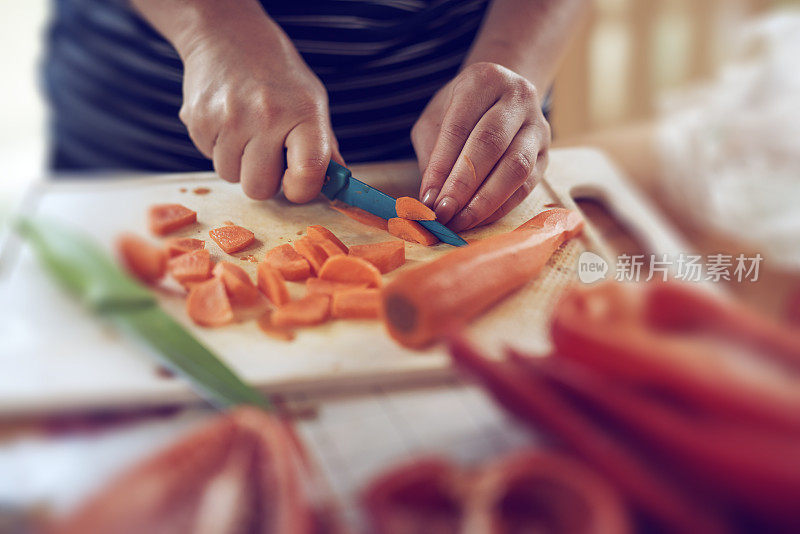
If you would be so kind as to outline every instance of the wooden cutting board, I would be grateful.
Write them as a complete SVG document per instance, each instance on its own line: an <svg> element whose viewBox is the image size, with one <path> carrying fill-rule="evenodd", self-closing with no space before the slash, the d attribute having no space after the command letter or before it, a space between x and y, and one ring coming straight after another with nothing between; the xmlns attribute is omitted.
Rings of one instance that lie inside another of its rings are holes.
<svg viewBox="0 0 800 534"><path fill-rule="evenodd" d="M0 252L0 414L94 408L110 409L192 401L197 399L183 381L163 376L152 354L90 315L62 293L41 270L29 249L11 241ZM178 202L198 211L198 223L175 235L203 238L215 260L233 261L255 275L256 263L269 248L298 239L308 224L321 224L331 229L348 245L389 240L392 236L356 222L331 209L323 199L300 207L281 199L258 202L245 198L238 186L221 181L209 173L106 179L92 178L44 185L32 194L29 210L85 231L112 252L114 237L127 230L146 235L146 210L153 203ZM404 384L441 378L451 374L447 356L440 346L419 353L394 344L378 321L338 321L301 331L292 343L266 337L253 321L217 329L199 329L187 319L182 295L160 293L161 305L250 382L271 393L351 389L371 385ZM501 221L491 226L462 234L466 239L481 238L513 229L548 206L575 207L572 195L599 197L655 252L687 250L639 196L627 188L605 158L595 151L553 150L548 175L529 198ZM546 323L550 310L566 286L576 282L577 256L587 248L608 255L593 229L588 227L584 237L569 243L558 252L538 278L473 324L470 335L491 352L510 344L525 350L543 352L547 350ZM353 166L353 175L394 196L415 195L420 179L415 162ZM208 231L230 221L253 230L258 238L254 246L232 256L223 253L208 236ZM407 269L448 252L452 248L443 244L427 247L407 243ZM304 295L304 285L290 283L292 296Z"/></svg>

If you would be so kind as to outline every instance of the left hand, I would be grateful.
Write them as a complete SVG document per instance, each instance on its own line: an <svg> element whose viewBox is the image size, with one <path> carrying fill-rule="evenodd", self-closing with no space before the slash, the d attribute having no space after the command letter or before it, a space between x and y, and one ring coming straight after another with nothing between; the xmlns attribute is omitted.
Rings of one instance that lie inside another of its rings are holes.
<svg viewBox="0 0 800 534"><path fill-rule="evenodd" d="M436 210L437 220L455 231L465 230L481 224L488 224L504 216L527 196L542 176L547 165L547 154L550 142L550 126L543 116L538 91L530 81L501 65L483 62L469 65L435 95L413 127L411 137L423 176L420 191L421 201Z"/></svg>

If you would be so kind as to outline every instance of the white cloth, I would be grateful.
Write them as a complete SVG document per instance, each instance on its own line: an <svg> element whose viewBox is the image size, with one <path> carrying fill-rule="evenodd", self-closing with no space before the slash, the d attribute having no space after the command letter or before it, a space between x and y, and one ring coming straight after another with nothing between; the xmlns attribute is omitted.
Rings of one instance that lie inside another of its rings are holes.
<svg viewBox="0 0 800 534"><path fill-rule="evenodd" d="M669 202L694 224L728 235L763 253L773 264L795 270L800 269L800 11L769 16L744 29L740 43L734 50L734 60L723 67L717 77L706 85L666 97L658 134L660 152L665 179L661 186Z"/></svg>

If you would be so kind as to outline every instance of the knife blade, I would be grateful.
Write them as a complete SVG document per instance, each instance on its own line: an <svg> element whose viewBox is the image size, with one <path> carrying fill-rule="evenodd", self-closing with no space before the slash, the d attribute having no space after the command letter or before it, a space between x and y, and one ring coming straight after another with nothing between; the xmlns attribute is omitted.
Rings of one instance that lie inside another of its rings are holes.
<svg viewBox="0 0 800 534"><path fill-rule="evenodd" d="M268 409L270 404L267 398L239 377L213 353L196 339L179 323L161 309L152 293L126 274L98 247L86 237L59 224L23 216L15 221L15 228L18 234L29 242L40 261L54 279L58 282L85 306L152 350L167 367L186 378L201 396L217 407L222 408L245 404Z"/></svg>
<svg viewBox="0 0 800 534"><path fill-rule="evenodd" d="M397 217L395 206L396 199L384 193L353 177L351 171L338 163L331 161L326 172L328 179L322 189L322 193L331 200L337 200L364 210L387 220ZM420 220L419 223L443 242L455 246L463 246L468 244L463 238L442 224L436 221L424 221Z"/></svg>

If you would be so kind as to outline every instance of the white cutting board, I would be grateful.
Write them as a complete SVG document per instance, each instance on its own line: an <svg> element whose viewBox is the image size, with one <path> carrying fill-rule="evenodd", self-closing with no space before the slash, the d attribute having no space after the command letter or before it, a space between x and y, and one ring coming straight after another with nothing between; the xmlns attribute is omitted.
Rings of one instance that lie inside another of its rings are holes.
<svg viewBox="0 0 800 534"><path fill-rule="evenodd" d="M110 409L192 401L197 399L184 382L157 374L157 362L147 349L121 336L65 296L40 269L30 250L11 241L0 250L0 414L46 412L88 408ZM324 200L297 207L281 199L259 202L246 199L237 186L220 180L208 173L107 180L90 179L46 184L34 193L27 209L85 231L111 251L114 237L127 230L146 235L146 210L153 203L178 202L198 211L198 223L175 235L203 238L215 259L233 261L254 274L256 266L247 256L261 260L266 249L298 238L308 224L321 224L331 229L348 245L392 239L388 234L357 223L329 208ZM378 321L339 321L301 331L293 342L278 341L263 334L253 322L214 329L197 328L185 317L183 297L164 293L160 298L162 305L249 382L271 393L350 389L368 385L415 382L440 378L451 374L446 354L439 346L423 352L408 351L392 341ZM625 186L607 160L595 150L552 150L548 176L529 198L504 219L490 227L464 233L465 239L478 238L511 230L552 203L574 208L570 194L599 197L656 253L687 250L639 196ZM506 344L533 351L547 350L546 320L555 301L567 285L576 282L577 256L587 248L606 253L591 227L582 239L573 241L560 250L538 279L475 322L471 328L473 338L489 350L496 351ZM393 195L415 194L420 179L414 162L353 166L353 175ZM208 230L222 225L229 220L255 231L258 243L233 257L225 254L208 237ZM431 247L407 244L407 268L447 252L451 247L441 244ZM303 284L290 284L293 297L304 294ZM199 186L212 189L202 196L192 191Z"/></svg>

